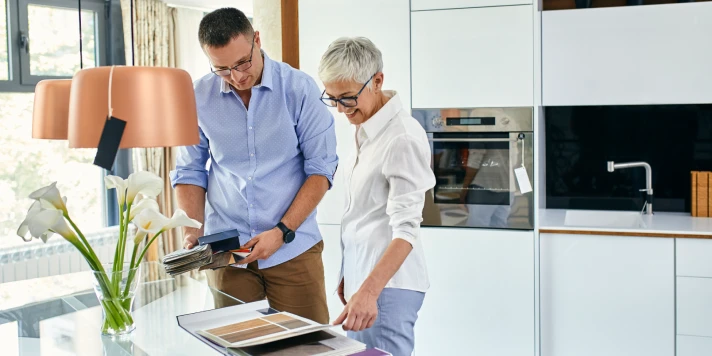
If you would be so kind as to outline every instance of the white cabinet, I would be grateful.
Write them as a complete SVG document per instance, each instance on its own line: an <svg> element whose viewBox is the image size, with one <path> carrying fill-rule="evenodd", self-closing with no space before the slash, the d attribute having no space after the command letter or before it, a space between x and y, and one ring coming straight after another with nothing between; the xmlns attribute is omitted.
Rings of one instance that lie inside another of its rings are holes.
<svg viewBox="0 0 712 356"><path fill-rule="evenodd" d="M682 335L688 335L712 337L712 278L677 277L677 282L677 334Z"/></svg>
<svg viewBox="0 0 712 356"><path fill-rule="evenodd" d="M313 77L319 86L323 89L317 70L321 57L331 42L342 36L363 36L369 38L379 49L382 53L384 65L384 89L397 90L405 107L410 109L410 16L408 0L391 0L387 1L371 0L350 1L342 0L300 0L299 5L300 69ZM319 205L317 219L320 224L339 224L344 205L343 190L341 183L341 174L343 170L338 169L335 178L335 184ZM332 110L336 121L337 153L342 161L352 152L354 146L353 129L344 115Z"/></svg>
<svg viewBox="0 0 712 356"><path fill-rule="evenodd" d="M533 106L534 73L533 44L533 9L531 5L412 12L412 82L413 108L486 107Z"/></svg>
<svg viewBox="0 0 712 356"><path fill-rule="evenodd" d="M411 10L414 11L430 10L477 7L486 7L501 6L525 4L531 4L532 0L411 0Z"/></svg>
<svg viewBox="0 0 712 356"><path fill-rule="evenodd" d="M676 261L677 265L676 272L677 276L696 277L712 277L712 239L677 238L676 241Z"/></svg>
<svg viewBox="0 0 712 356"><path fill-rule="evenodd" d="M535 351L534 338L534 233L530 231L430 228L421 228L421 237L423 241L431 285L427 293L415 329L416 333L415 356L441 355L472 355L533 356Z"/></svg>
<svg viewBox="0 0 712 356"><path fill-rule="evenodd" d="M705 337L689 336L677 336L677 351L676 356L707 356L712 355L712 338Z"/></svg>
<svg viewBox="0 0 712 356"><path fill-rule="evenodd" d="M626 355L667 356L675 353L675 308L674 239L641 237L556 234L540 234L541 355L550 356Z"/></svg>
<svg viewBox="0 0 712 356"><path fill-rule="evenodd" d="M712 61L712 20L712 3L697 3L619 7L585 10L544 11L542 15L543 99L544 106L593 105L712 103L712 81L709 74Z"/></svg>
<svg viewBox="0 0 712 356"><path fill-rule="evenodd" d="M343 310L343 305L335 292L338 286L338 281L341 265L340 232L340 225L322 225L318 226L323 238L324 244L324 250L322 254L323 263L324 267L327 302L329 311L330 321L335 320ZM336 328L333 330L342 330Z"/></svg>

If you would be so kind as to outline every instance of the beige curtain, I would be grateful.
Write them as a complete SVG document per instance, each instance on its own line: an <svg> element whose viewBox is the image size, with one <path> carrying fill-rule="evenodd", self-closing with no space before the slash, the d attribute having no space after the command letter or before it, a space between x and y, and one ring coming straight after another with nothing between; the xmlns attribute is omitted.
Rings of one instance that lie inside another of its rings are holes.
<svg viewBox="0 0 712 356"><path fill-rule="evenodd" d="M131 14L131 0L121 0L127 65L144 66L176 67L176 28L175 24L176 8L168 7L164 2L157 0L133 0L133 14ZM164 192L156 199L162 213L169 217L173 214L175 197L169 179L169 172L175 168L175 154L172 148L140 148L132 150L134 171L143 170L153 172L164 179ZM164 255L177 249L180 245L178 231L174 230L165 232L152 246L147 253L147 259L151 261L160 260ZM133 21L133 43L131 43L131 21Z"/></svg>

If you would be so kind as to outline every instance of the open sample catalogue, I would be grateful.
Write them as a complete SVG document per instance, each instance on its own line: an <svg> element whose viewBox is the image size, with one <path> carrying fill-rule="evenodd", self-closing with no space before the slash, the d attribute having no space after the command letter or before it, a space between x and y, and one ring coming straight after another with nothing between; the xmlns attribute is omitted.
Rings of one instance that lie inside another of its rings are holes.
<svg viewBox="0 0 712 356"><path fill-rule="evenodd" d="M287 312L279 312L269 307L266 301L262 301L186 315L178 316L178 322L181 327L215 349L227 355L252 356L279 356L283 355L306 356L333 356L350 355L366 349L364 344L328 330L332 325L320 324Z"/></svg>

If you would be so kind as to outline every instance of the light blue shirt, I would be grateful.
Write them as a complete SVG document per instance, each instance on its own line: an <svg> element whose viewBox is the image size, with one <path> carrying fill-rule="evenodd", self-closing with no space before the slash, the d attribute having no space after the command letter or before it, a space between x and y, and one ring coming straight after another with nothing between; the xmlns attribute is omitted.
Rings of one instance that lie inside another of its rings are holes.
<svg viewBox="0 0 712 356"><path fill-rule="evenodd" d="M232 229L240 231L240 243L245 243L262 232L273 229L287 211L305 180L312 175L321 175L328 179L331 186L337 165L334 119L326 106L320 102L320 92L315 82L310 76L283 63L271 60L264 54L264 66L261 84L253 87L248 111L238 95L219 77L211 73L194 82L198 114L200 141L199 145L179 147L176 168L171 174L172 185L187 184L203 187L207 192L204 230L206 235ZM290 260L306 251L322 239L316 223L316 209L296 231L295 241L284 245L268 259L258 261L260 268L268 268Z"/></svg>

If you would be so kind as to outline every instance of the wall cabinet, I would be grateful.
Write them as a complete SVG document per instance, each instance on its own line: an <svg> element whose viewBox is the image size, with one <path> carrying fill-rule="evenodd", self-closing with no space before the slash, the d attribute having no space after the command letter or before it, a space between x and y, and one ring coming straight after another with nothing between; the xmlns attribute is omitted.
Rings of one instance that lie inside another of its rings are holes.
<svg viewBox="0 0 712 356"><path fill-rule="evenodd" d="M712 31L712 2L693 3L647 6L637 6L584 10L546 11L542 13L543 101L545 106L645 104L683 104L712 102L712 83L709 79L710 67L712 60L712 42L709 36Z"/></svg>
<svg viewBox="0 0 712 356"><path fill-rule="evenodd" d="M483 107L532 106L534 94L533 10L531 5L412 12L411 34L412 48L412 80L413 108Z"/></svg>
<svg viewBox="0 0 712 356"><path fill-rule="evenodd" d="M669 356L675 353L675 306L674 239L645 237L550 234L542 233L540 238L541 354L549 356L580 355L626 355Z"/></svg>

